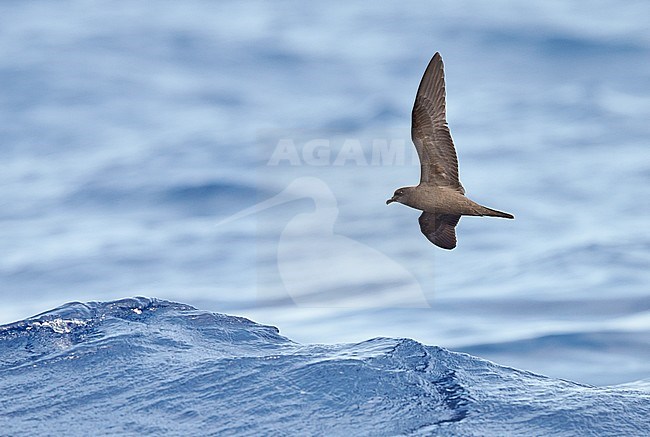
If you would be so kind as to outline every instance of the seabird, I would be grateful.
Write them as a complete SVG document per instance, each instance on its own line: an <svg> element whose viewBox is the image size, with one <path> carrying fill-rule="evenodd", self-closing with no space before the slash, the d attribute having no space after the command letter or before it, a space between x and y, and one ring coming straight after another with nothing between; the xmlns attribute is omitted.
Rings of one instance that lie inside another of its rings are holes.
<svg viewBox="0 0 650 437"><path fill-rule="evenodd" d="M513 219L513 215L486 207L476 203L465 196L465 191L459 180L457 156L446 119L444 65L440 54L436 53L428 64L418 89L412 113L412 121L411 136L419 157L421 168L420 183L416 186L398 188L386 204L398 202L413 208L423 211L419 218L420 229L427 239L437 246L446 249L453 249L457 244L455 229L462 215L499 217Z"/></svg>

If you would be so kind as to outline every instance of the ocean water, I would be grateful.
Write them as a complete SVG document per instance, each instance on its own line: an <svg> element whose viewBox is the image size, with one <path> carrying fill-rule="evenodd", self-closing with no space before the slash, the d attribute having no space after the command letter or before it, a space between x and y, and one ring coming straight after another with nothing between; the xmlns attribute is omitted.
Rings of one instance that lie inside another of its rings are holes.
<svg viewBox="0 0 650 437"><path fill-rule="evenodd" d="M73 303L23 321L0 327L0 423L4 435L19 435L27 432L49 435L330 435L454 435L473 436L496 435L647 435L650 430L650 388L647 382L604 388L568 382L502 366L468 355L403 339L376 338L353 344L323 345L302 345L280 335L275 327L260 325L243 318L197 310L187 305L141 298L101 303Z"/></svg>
<svg viewBox="0 0 650 437"><path fill-rule="evenodd" d="M152 296L279 327L283 334L301 344L362 343L374 337L405 338L552 377L600 387L646 379L650 373L650 52L649 3L642 1L455 1L372 4L355 0L318 6L299 2L201 1L146 3L103 1L1 2L0 15L0 323L11 323L73 301L105 301L134 296ZM416 210L384 203L397 187L418 183L419 171L410 142L410 112L417 86L428 60L438 50L446 62L449 123L459 156L461 180L472 200L515 214L516 220L463 218L457 229L459 244L453 252L435 248L419 232Z"/></svg>

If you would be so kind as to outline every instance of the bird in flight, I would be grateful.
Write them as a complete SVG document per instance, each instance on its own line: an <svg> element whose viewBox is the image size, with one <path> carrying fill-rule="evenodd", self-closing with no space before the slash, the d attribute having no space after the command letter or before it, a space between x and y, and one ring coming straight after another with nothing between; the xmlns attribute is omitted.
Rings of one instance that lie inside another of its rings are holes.
<svg viewBox="0 0 650 437"><path fill-rule="evenodd" d="M428 64L418 89L412 113L412 121L411 136L419 157L421 170L420 183L416 186L398 188L392 197L386 203L398 202L413 208L423 211L419 218L420 229L427 239L437 246L449 250L455 248L457 243L455 229L461 216L487 216L514 219L513 215L486 207L474 202L465 196L465 191L459 180L457 156L446 119L444 65L440 54L436 53Z"/></svg>

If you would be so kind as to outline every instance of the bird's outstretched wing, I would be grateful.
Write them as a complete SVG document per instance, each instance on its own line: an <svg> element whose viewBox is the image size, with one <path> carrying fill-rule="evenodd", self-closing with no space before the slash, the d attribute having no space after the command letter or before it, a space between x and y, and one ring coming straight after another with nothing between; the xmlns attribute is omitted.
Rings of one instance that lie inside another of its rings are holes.
<svg viewBox="0 0 650 437"><path fill-rule="evenodd" d="M459 180L457 155L446 120L444 65L440 54L436 53L431 60L426 69L418 89L412 115L412 126L411 135L419 156L421 167L421 183L453 188L464 194L464 190Z"/></svg>
<svg viewBox="0 0 650 437"><path fill-rule="evenodd" d="M423 212L419 218L419 222L421 231L432 243L441 248L450 250L456 247L457 240L456 239L455 228L460 219L460 215L438 214Z"/></svg>

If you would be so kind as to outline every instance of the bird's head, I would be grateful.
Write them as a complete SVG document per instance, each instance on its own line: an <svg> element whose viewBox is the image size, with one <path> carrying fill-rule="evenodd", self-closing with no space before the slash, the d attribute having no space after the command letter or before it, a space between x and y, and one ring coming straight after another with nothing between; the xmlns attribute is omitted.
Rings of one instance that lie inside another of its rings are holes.
<svg viewBox="0 0 650 437"><path fill-rule="evenodd" d="M397 189L392 197L386 201L387 205L393 202L397 202L405 204L407 203L411 192L414 187L403 187L398 189Z"/></svg>

